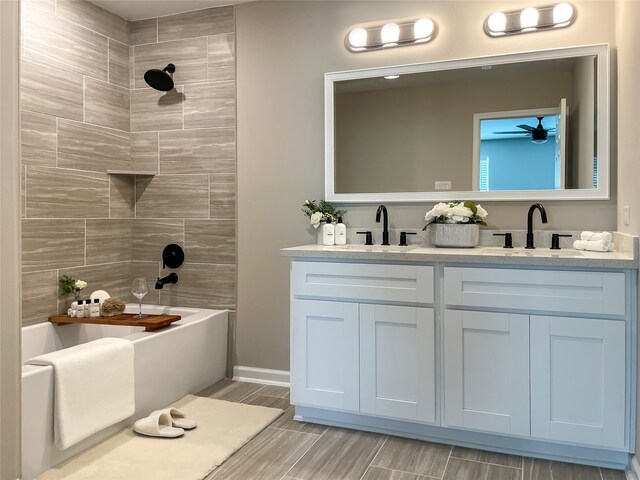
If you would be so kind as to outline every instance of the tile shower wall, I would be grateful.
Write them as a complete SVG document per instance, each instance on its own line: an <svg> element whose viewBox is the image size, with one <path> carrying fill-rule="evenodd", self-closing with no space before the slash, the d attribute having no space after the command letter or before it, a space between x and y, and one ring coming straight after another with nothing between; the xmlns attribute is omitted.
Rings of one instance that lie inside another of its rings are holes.
<svg viewBox="0 0 640 480"><path fill-rule="evenodd" d="M222 7L130 23L131 55L131 161L134 169L156 171L157 175L150 177L136 177L134 187L136 200L132 234L133 242L132 258L134 271L150 271L157 267L158 256L167 243L178 243L185 249L186 262L177 272L180 279L177 285L167 285L159 293L160 304L235 309L236 295L236 225L235 202L236 149L235 80L235 23L233 7ZM167 95L149 88L144 81L144 72L152 68L164 68L169 62L177 65L174 77L176 89Z"/></svg>
<svg viewBox="0 0 640 480"><path fill-rule="evenodd" d="M54 312L65 310L68 299L58 300L57 281L65 273L89 282L87 290L106 289L114 296L132 300L129 290L132 277L145 275L152 288L144 302L177 305L235 309L236 294L235 131L234 9L225 7L131 23L84 0L22 0L21 96L23 325L41 322ZM180 282L159 292L153 289L156 277L168 273L159 262L163 246L172 242L184 246L188 260L179 272ZM147 68L162 68L169 62L176 64L176 90L167 94L150 89L141 77ZM107 175L111 169L154 171L156 176Z"/></svg>
<svg viewBox="0 0 640 480"><path fill-rule="evenodd" d="M67 0L23 0L21 5L22 27L21 76L22 209L22 271L23 325L45 321L48 316L65 308L66 298L58 302L58 276L70 274L89 282L88 292L105 287L114 295L129 298L128 290L131 274L131 250L134 209L133 181L107 175L107 169L130 169L130 110L128 25L126 21L88 2Z"/></svg>

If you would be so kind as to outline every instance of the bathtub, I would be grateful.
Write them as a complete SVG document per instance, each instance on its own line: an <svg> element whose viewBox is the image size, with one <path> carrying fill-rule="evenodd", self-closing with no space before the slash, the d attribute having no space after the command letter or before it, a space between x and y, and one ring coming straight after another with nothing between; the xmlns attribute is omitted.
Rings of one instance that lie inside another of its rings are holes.
<svg viewBox="0 0 640 480"><path fill-rule="evenodd" d="M57 326L47 322L22 328L22 480L31 480L41 473L109 437L156 409L162 408L190 393L197 393L225 377L227 352L228 311L143 305L143 313L182 315L182 319L169 327L155 332L145 332L143 327L110 326L106 325L69 325ZM58 450L54 443L53 420L53 367L24 365L27 360L38 355L70 347L104 337L119 337L133 341L135 352L135 396L136 410L133 416L90 437L64 451ZM127 312L137 312L138 304L127 305Z"/></svg>

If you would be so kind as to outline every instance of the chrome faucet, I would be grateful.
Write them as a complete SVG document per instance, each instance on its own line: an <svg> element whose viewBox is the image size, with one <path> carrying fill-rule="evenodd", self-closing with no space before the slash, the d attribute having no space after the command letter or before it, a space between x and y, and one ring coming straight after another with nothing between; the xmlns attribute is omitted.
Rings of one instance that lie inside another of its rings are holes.
<svg viewBox="0 0 640 480"><path fill-rule="evenodd" d="M388 213L385 205L380 205L377 210L376 215L376 222L379 223L380 219L381 213L383 213L383 236L382 245L390 245L389 242L388 218Z"/></svg>
<svg viewBox="0 0 640 480"><path fill-rule="evenodd" d="M534 243L533 224L533 215L536 209L540 211L541 219L542 223L547 223L547 219L546 212L544 208L540 203L532 204L529 209L527 219L526 249L535 249Z"/></svg>

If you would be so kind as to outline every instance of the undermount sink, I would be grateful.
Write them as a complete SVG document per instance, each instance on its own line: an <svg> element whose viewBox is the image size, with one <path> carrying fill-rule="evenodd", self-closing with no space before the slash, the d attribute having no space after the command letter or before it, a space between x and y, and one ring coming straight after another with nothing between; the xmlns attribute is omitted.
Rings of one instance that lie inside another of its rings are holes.
<svg viewBox="0 0 640 480"><path fill-rule="evenodd" d="M405 253L415 248L414 246L401 247L397 245L355 245L343 245L325 246L326 249L332 251L364 252L381 253Z"/></svg>
<svg viewBox="0 0 640 480"><path fill-rule="evenodd" d="M583 256L583 252L578 250L570 249L564 249L554 250L547 248L526 249L522 247L509 249L500 247L482 247L478 249L480 254L499 255L509 256L542 257L578 257Z"/></svg>
<svg viewBox="0 0 640 480"><path fill-rule="evenodd" d="M411 245L403 247L396 245L374 245L350 244L349 245L319 246L322 250L338 252L369 253L412 253L416 254L425 253L447 253L479 255L548 258L574 258L584 256L584 252L568 248L564 249L554 250L547 248L526 249L523 247L519 247L508 249L496 246L480 246L473 248L451 248L453 249L429 247L422 247L418 245Z"/></svg>

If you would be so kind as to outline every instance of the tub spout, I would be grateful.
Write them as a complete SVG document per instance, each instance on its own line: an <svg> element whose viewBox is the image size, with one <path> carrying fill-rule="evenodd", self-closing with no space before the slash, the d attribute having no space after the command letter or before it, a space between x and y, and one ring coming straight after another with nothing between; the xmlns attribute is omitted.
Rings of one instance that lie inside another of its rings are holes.
<svg viewBox="0 0 640 480"><path fill-rule="evenodd" d="M178 275L175 273L170 273L170 274L162 278L158 277L158 279L155 285L155 289L162 289L165 284L170 284L168 283L174 284L178 282Z"/></svg>

